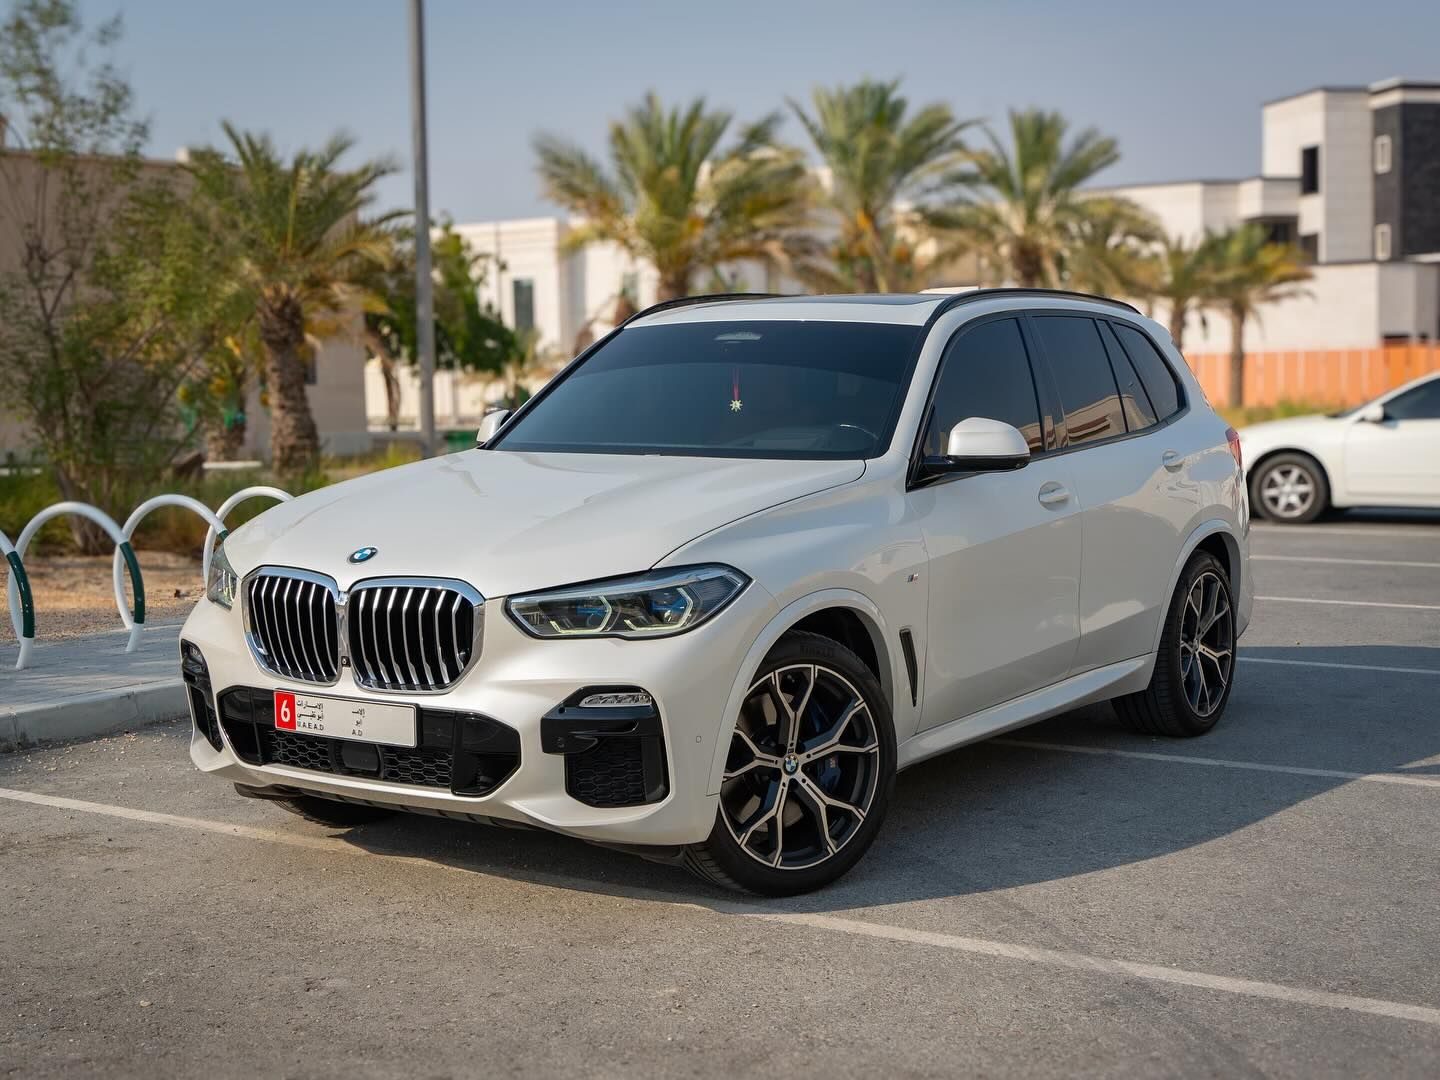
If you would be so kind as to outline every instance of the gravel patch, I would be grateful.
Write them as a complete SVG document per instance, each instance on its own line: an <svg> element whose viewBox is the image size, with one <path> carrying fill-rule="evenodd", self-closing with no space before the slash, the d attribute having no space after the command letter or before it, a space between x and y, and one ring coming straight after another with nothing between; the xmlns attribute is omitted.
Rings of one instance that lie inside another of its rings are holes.
<svg viewBox="0 0 1440 1080"><path fill-rule="evenodd" d="M74 638L119 628L122 624L113 598L110 556L27 557L25 564L34 599L39 636L46 640ZM145 585L147 625L182 621L203 595L200 560L167 553L137 552ZM11 633L8 605L8 565L0 560L0 635L8 639Z"/></svg>

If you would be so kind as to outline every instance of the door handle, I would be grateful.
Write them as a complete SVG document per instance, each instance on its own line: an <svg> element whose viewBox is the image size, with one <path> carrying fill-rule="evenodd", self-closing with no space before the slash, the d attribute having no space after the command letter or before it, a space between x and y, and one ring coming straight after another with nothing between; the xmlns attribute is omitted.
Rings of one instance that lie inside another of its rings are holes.
<svg viewBox="0 0 1440 1080"><path fill-rule="evenodd" d="M1173 450L1166 450L1162 456L1162 464L1166 470L1173 472L1178 471L1184 465L1184 459L1179 453Z"/></svg>
<svg viewBox="0 0 1440 1080"><path fill-rule="evenodd" d="M1069 500L1070 494L1067 489L1060 484L1052 481L1043 485L1038 494L1038 499L1041 504L1048 507L1063 504Z"/></svg>

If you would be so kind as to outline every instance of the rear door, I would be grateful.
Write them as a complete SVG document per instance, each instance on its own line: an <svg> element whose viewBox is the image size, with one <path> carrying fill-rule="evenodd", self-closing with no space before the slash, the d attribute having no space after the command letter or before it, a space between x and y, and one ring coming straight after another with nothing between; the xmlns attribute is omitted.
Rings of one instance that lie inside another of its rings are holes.
<svg viewBox="0 0 1440 1080"><path fill-rule="evenodd" d="M1440 506L1440 377L1436 377L1384 402L1385 418L1377 423L1354 420L1346 433L1345 452L1346 487L1352 502L1370 501L1394 505Z"/></svg>
<svg viewBox="0 0 1440 1080"><path fill-rule="evenodd" d="M1182 413L1179 386L1164 359L1145 333L1129 323L1075 314L1034 313L1030 320L1052 376L1063 413L1062 458L1070 464L1082 510L1083 549L1079 603L1080 639L1071 673L1075 674L1148 653L1153 647L1155 629L1167 603L1170 579L1185 529L1195 511L1195 485L1187 479L1187 469L1201 448L1184 445L1182 426L1173 422Z"/></svg>
<svg viewBox="0 0 1440 1080"><path fill-rule="evenodd" d="M1063 679L1073 663L1078 636L1077 610L1081 551L1081 523L1068 459L1054 453L1054 421L1042 409L1020 318L1007 316L965 324L952 340L942 360L923 437L923 453L943 454L950 428L974 415L1011 423L1024 434L1034 456L1021 470L949 475L908 491L907 501L922 530L929 559L929 608L922 727L931 727L965 717Z"/></svg>

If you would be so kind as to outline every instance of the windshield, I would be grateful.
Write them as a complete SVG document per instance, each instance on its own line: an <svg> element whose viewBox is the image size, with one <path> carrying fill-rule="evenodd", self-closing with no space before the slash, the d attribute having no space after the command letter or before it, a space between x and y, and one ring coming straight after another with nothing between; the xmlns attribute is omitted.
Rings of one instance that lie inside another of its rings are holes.
<svg viewBox="0 0 1440 1080"><path fill-rule="evenodd" d="M628 328L611 338L518 417L496 446L503 450L692 455L767 458L869 458L884 452L896 421L916 344L923 330L920 326L827 321L690 322Z"/></svg>

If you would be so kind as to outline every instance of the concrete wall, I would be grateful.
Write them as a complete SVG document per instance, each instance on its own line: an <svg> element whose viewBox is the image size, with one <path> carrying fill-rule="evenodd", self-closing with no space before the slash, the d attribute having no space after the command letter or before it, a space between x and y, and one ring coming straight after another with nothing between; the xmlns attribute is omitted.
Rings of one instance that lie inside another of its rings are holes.
<svg viewBox="0 0 1440 1080"><path fill-rule="evenodd" d="M1324 204L1324 232L1321 261L1366 260L1373 258L1373 219L1374 209L1372 148L1373 126L1368 93L1363 95L1341 94L1328 96L1325 120L1325 142L1322 152L1321 198Z"/></svg>
<svg viewBox="0 0 1440 1080"><path fill-rule="evenodd" d="M1309 294L1266 306L1246 327L1246 350L1293 350L1366 349L1378 346L1384 339L1401 337L1421 341L1440 341L1440 264L1405 262L1361 263L1313 266L1313 279L1304 286ZM1229 323L1223 313L1206 312L1203 327L1200 315L1193 313L1187 320L1184 343L1185 354L1228 353L1231 346ZM1168 309L1159 303L1153 317L1168 324Z"/></svg>

